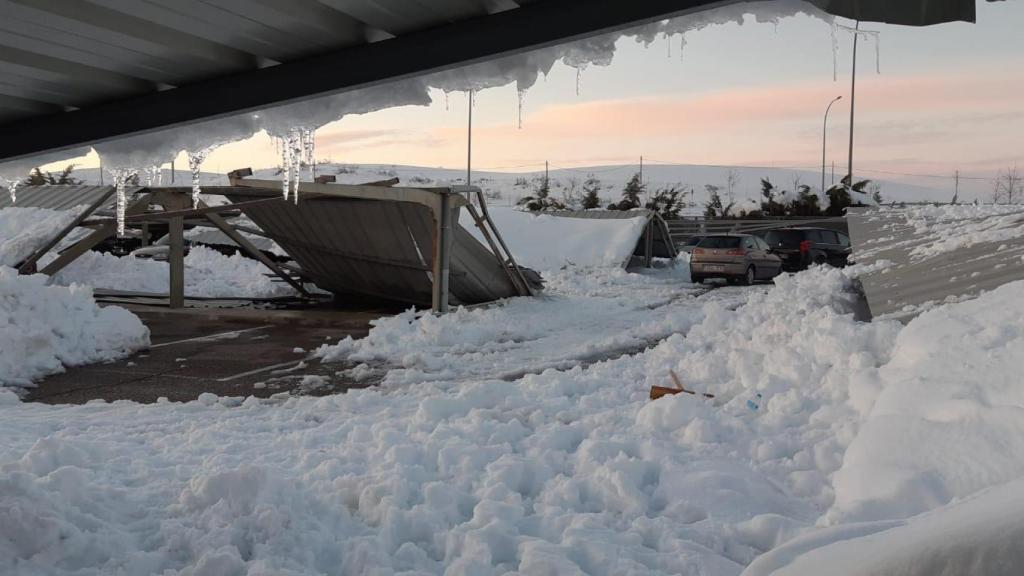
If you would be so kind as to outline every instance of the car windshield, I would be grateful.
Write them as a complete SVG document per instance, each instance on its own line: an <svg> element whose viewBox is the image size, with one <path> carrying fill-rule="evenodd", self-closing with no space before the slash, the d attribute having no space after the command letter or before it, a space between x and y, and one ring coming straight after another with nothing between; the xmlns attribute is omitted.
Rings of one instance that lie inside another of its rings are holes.
<svg viewBox="0 0 1024 576"><path fill-rule="evenodd" d="M703 239L698 245L700 248L719 249L728 249L741 247L741 238L734 236L711 236Z"/></svg>
<svg viewBox="0 0 1024 576"><path fill-rule="evenodd" d="M685 244L687 246L695 246L699 244L703 238L704 237L699 236L695 236L688 239Z"/></svg>
<svg viewBox="0 0 1024 576"><path fill-rule="evenodd" d="M771 246L792 247L798 247L804 239L804 235L802 231L794 230L772 230L767 234L766 239L767 243Z"/></svg>

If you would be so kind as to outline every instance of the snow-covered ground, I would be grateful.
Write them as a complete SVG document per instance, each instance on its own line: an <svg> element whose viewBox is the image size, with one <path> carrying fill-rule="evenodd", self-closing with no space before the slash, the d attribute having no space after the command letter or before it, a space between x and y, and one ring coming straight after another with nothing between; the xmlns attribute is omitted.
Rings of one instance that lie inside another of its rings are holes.
<svg viewBox="0 0 1024 576"><path fill-rule="evenodd" d="M870 519L874 531L929 521L905 519L1019 478L1024 399L1014 390L1024 341L1024 287L1016 283L977 300L938 308L902 327L896 322L857 323L850 312L849 273L823 269L780 278L776 285L700 292L671 267L639 274L569 268L551 276L547 295L438 317L410 313L379 321L367 339L324 347L319 355L386 373L381 386L323 398L232 399L206 395L191 404L96 403L61 407L21 404L5 392L0 449L0 572L15 574L160 573L164 574L405 573L440 574L739 574L752 560L792 539ZM716 395L712 400L686 395L648 401L649 385L670 385L670 369L690 388ZM992 493L1015 499L1019 482ZM1003 516L1003 526L1019 531L1019 520Z"/></svg>
<svg viewBox="0 0 1024 576"><path fill-rule="evenodd" d="M412 311L376 321L368 337L324 346L312 353L352 380L373 376L380 386L329 397L220 398L207 394L187 404L92 403L78 407L25 404L0 387L0 574L465 574L802 574L842 568L850 575L904 570L917 576L982 565L988 575L1019 561L1024 470L1024 400L1017 377L1024 365L1024 281L1008 284L973 300L937 306L908 323L854 321L851 278L861 269L820 269L779 277L773 286L703 288L690 284L685 258L637 274L613 266L566 266L568 248L553 262L532 263L545 270L545 294L436 316ZM64 366L122 357L148 344L148 333L136 317L118 307L97 308L87 287L65 287L0 266L0 384L21 385ZM144 291L163 290L167 265L92 253L56 279ZM195 247L186 274L211 293L254 290L255 263ZM550 242L532 228L547 220L505 209L512 243ZM650 385L671 386L673 371L689 389L715 397L680 395L649 401ZM38 240L9 243L21 251Z"/></svg>

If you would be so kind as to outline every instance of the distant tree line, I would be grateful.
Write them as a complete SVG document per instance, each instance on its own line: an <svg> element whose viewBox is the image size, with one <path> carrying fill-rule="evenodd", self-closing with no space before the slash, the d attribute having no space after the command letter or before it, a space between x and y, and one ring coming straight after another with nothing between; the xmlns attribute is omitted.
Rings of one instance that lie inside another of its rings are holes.
<svg viewBox="0 0 1024 576"><path fill-rule="evenodd" d="M844 215L846 208L866 205L851 195L851 191L864 196L870 195L875 204L881 204L883 200L880 187L869 180L858 181L852 184L848 174L838 183L824 192L829 204L825 207L820 206L820 197L807 185L795 181L793 191L778 188L767 178L760 179L761 199L759 208L751 210L736 210L735 200L724 201L720 192L721 188L714 185L705 185L709 198L704 207L704 217L710 219L753 219L798 216L807 217L826 216L831 217Z"/></svg>

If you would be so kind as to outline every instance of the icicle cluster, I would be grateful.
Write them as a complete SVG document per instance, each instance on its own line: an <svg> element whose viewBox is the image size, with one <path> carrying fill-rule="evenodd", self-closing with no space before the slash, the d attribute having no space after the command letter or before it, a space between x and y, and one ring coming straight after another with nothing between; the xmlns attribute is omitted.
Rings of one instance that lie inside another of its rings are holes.
<svg viewBox="0 0 1024 576"><path fill-rule="evenodd" d="M199 199L201 191L201 185L200 181L201 173L200 169L202 164L205 160L212 148L208 148L198 151L189 151L187 154L188 161L191 173L192 183L192 203L193 207L198 206Z"/></svg>
<svg viewBox="0 0 1024 576"><path fill-rule="evenodd" d="M128 181L138 173L133 169L118 168L107 172L112 176L116 192L116 207L117 235L124 238L125 232L126 208L126 186Z"/></svg>
<svg viewBox="0 0 1024 576"><path fill-rule="evenodd" d="M290 196L298 204L298 188L303 164L309 167L311 180L313 178L315 169L315 128L295 127L290 129L284 137L279 139L279 152L282 158L282 191L284 199L288 200Z"/></svg>

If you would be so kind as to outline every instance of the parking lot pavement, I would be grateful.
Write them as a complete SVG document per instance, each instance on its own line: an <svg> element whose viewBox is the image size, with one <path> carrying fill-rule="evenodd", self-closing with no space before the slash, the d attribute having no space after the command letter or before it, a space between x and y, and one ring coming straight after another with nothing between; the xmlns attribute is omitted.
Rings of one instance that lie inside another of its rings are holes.
<svg viewBox="0 0 1024 576"><path fill-rule="evenodd" d="M355 311L319 308L302 310L208 309L171 310L148 307L131 307L151 331L151 348L115 362L68 368L67 372L51 376L37 383L38 387L30 390L25 400L54 404L81 403L96 399L111 401L124 399L148 403L164 397L172 401L190 401L207 392L223 396L268 396L282 392L301 394L327 394L370 385L367 381L356 383L337 374L347 366L340 364L323 365L308 357L318 346L350 336L358 338L367 335L371 320L394 312L380 309Z"/></svg>

